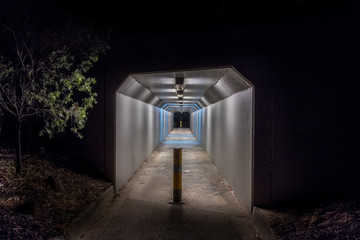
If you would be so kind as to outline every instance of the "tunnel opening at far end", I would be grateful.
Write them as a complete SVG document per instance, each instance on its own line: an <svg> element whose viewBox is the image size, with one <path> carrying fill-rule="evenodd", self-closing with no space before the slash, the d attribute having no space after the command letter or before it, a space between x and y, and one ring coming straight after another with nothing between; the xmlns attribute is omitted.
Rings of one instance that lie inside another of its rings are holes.
<svg viewBox="0 0 360 240"><path fill-rule="evenodd" d="M190 113L188 112L175 112L174 115L174 120L173 124L174 128L191 128L190 123Z"/></svg>
<svg viewBox="0 0 360 240"><path fill-rule="evenodd" d="M159 144L163 142L173 128L190 128L196 139L197 143L202 146L241 202L245 210L251 215L253 204L253 158L254 136L254 86L231 66L226 67L143 73L130 74L121 84L117 91L116 98L116 145L115 168L115 185L116 191L122 187Z"/></svg>

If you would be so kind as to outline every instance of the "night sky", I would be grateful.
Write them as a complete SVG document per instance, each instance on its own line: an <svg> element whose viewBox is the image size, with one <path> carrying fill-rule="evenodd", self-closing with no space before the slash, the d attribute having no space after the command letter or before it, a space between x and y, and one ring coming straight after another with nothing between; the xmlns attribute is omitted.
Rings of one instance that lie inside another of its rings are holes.
<svg viewBox="0 0 360 240"><path fill-rule="evenodd" d="M73 18L85 24L93 24L119 31L129 30L134 31L173 31L177 29L190 29L205 28L217 26L225 26L250 23L261 23L268 24L274 21L282 20L303 15L311 15L331 9L341 8L345 5L347 1L303 0L274 0L270 1L262 0L231 1L221 0L204 1L206 0L194 1L187 0L181 1L166 1L162 0L154 1L141 1L137 0L129 1L103 0L92 0L88 1L82 0L73 1L69 0L59 0L49 1L39 0L33 1L17 0L13 1L9 0L2 0L1 3L2 14L9 14L13 17L19 14L34 14L50 21L62 21L64 16Z"/></svg>

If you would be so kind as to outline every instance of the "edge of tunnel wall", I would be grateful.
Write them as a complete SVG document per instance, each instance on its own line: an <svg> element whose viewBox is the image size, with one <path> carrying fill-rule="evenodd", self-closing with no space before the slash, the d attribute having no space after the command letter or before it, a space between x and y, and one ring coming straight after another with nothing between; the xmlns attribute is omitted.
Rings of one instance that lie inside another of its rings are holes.
<svg viewBox="0 0 360 240"><path fill-rule="evenodd" d="M232 188L244 206L247 212L251 215L254 201L253 198L254 194L253 181L253 166L254 157L253 153L254 135L254 124L253 120L254 110L253 96L254 92L252 87L200 110L192 114L192 118L196 123L197 116L199 116L199 127L198 129L200 142L216 166Z"/></svg>
<svg viewBox="0 0 360 240"><path fill-rule="evenodd" d="M127 96L117 92L116 101L116 123L115 156L115 187L117 192L130 178L136 170L148 157L168 133L168 129L173 127L170 121L171 118L171 113L159 108L136 99Z"/></svg>

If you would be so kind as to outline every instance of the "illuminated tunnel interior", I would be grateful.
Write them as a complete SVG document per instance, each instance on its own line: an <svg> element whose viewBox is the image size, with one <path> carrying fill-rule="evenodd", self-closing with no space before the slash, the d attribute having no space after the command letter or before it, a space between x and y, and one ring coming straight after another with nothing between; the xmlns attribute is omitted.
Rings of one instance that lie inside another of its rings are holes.
<svg viewBox="0 0 360 240"><path fill-rule="evenodd" d="M253 204L253 152L254 86L232 67L221 67L223 68L201 69L150 73L130 74L117 90L116 99L116 150L115 173L115 189L120 189L160 143L163 142L173 128L180 127L179 120L182 116L183 128L190 127L193 134L196 138L196 142L202 146L210 157L212 161L237 195L247 211L251 212Z"/></svg>

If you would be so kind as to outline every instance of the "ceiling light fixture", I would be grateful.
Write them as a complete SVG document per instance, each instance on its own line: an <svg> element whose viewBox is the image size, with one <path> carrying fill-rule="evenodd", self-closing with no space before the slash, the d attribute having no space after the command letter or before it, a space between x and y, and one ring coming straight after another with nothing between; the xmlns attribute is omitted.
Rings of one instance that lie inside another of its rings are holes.
<svg viewBox="0 0 360 240"><path fill-rule="evenodd" d="M184 77L182 76L176 76L175 79L175 85L176 93L177 95L180 108L181 113L183 111L183 107L184 99L183 101L184 93L184 88L185 86L184 81Z"/></svg>
<svg viewBox="0 0 360 240"><path fill-rule="evenodd" d="M177 90L177 96L179 97L183 97L183 95L184 91L182 90Z"/></svg>
<svg viewBox="0 0 360 240"><path fill-rule="evenodd" d="M179 90L182 91L184 90L184 78L182 77L176 77L175 80L175 88L178 92Z"/></svg>

